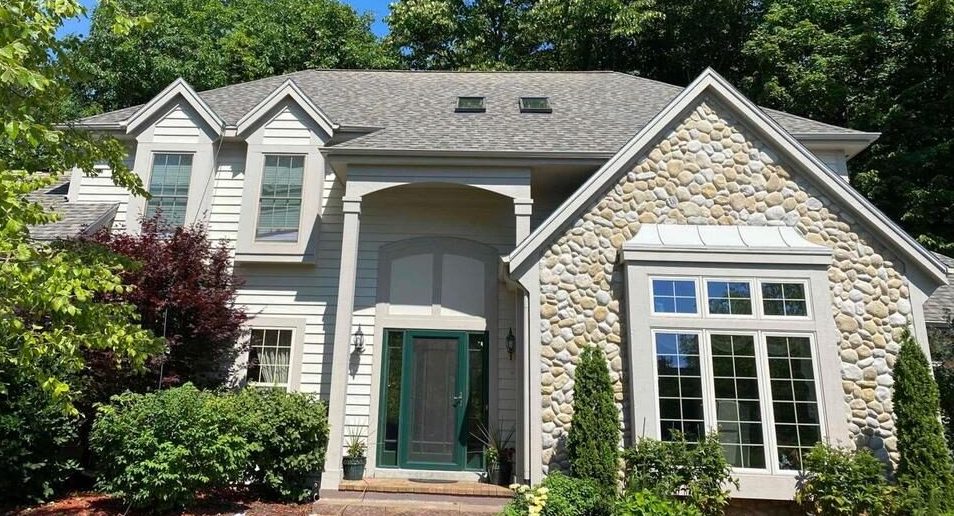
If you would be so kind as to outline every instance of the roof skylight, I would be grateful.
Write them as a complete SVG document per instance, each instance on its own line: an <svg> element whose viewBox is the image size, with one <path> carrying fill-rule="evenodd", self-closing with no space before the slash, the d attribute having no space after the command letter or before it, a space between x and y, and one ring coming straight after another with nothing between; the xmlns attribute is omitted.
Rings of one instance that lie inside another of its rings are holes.
<svg viewBox="0 0 954 516"><path fill-rule="evenodd" d="M551 113L552 109L550 105L548 97L520 97L520 111L523 113Z"/></svg>
<svg viewBox="0 0 954 516"><path fill-rule="evenodd" d="M462 112L481 113L486 111L484 102L485 98L480 96L460 96L457 100L456 112Z"/></svg>

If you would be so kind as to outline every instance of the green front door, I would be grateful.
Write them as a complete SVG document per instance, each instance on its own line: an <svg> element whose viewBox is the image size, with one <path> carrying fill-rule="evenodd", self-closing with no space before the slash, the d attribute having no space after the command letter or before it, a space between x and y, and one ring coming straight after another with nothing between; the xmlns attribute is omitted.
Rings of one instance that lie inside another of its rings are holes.
<svg viewBox="0 0 954 516"><path fill-rule="evenodd" d="M386 346L379 429L383 438L378 440L378 465L414 469L462 470L481 467L479 442L474 436L477 424L486 421L486 334L454 331L389 330L386 335Z"/></svg>

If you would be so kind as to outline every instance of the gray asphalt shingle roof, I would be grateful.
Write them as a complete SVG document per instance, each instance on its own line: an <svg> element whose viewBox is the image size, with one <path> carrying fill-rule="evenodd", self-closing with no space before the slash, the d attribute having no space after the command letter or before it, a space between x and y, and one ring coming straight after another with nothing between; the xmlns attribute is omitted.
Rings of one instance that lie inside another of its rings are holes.
<svg viewBox="0 0 954 516"><path fill-rule="evenodd" d="M117 208L117 204L101 203L68 203L65 197L69 183L69 177L60 180L55 184L29 194L27 198L43 205L59 214L60 219L52 223L29 226L29 232L32 239L46 241L71 238L94 232L109 224L115 215Z"/></svg>
<svg viewBox="0 0 954 516"><path fill-rule="evenodd" d="M924 304L924 313L925 319L928 324L947 324L954 315L954 258L937 253L934 254L949 267L948 272L949 284L940 286L928 299Z"/></svg>
<svg viewBox="0 0 954 516"><path fill-rule="evenodd" d="M303 92L338 125L382 128L369 134L338 144L340 148L474 151L615 152L681 91L680 87L617 72L441 72L342 70L306 70L201 92L200 96L227 124L232 125L287 79L292 79ZM766 109L767 113L791 133L862 134L856 131ZM553 113L520 113L518 107L519 96L549 96ZM486 113L454 113L457 96L485 96ZM99 124L120 123L140 108L135 106L83 119L82 123Z"/></svg>

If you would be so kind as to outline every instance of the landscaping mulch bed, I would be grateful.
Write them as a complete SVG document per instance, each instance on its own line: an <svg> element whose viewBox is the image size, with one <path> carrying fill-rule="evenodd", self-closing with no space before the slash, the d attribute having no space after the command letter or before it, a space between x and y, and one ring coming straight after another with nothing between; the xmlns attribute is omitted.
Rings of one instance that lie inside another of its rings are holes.
<svg viewBox="0 0 954 516"><path fill-rule="evenodd" d="M201 496L193 506L182 512L166 513L182 516L232 516L236 514L244 514L248 516L263 516L267 515L286 516L307 516L314 511L311 503L297 504L286 504L260 501L243 493L231 491L222 493L212 493ZM127 511L126 507L120 500L94 492L78 492L46 504L15 510L9 514L19 516L57 516L61 515L92 516L102 516L152 514L134 510Z"/></svg>

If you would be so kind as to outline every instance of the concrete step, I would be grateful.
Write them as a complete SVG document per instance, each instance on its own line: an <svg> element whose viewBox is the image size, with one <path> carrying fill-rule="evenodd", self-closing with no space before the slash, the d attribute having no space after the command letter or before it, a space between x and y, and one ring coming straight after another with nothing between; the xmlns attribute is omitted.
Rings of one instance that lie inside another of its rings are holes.
<svg viewBox="0 0 954 516"><path fill-rule="evenodd" d="M406 493L367 493L357 496L324 497L313 505L313 515L330 516L413 516L423 515L444 516L486 516L499 513L508 500L502 498L468 497L441 495L425 495Z"/></svg>

